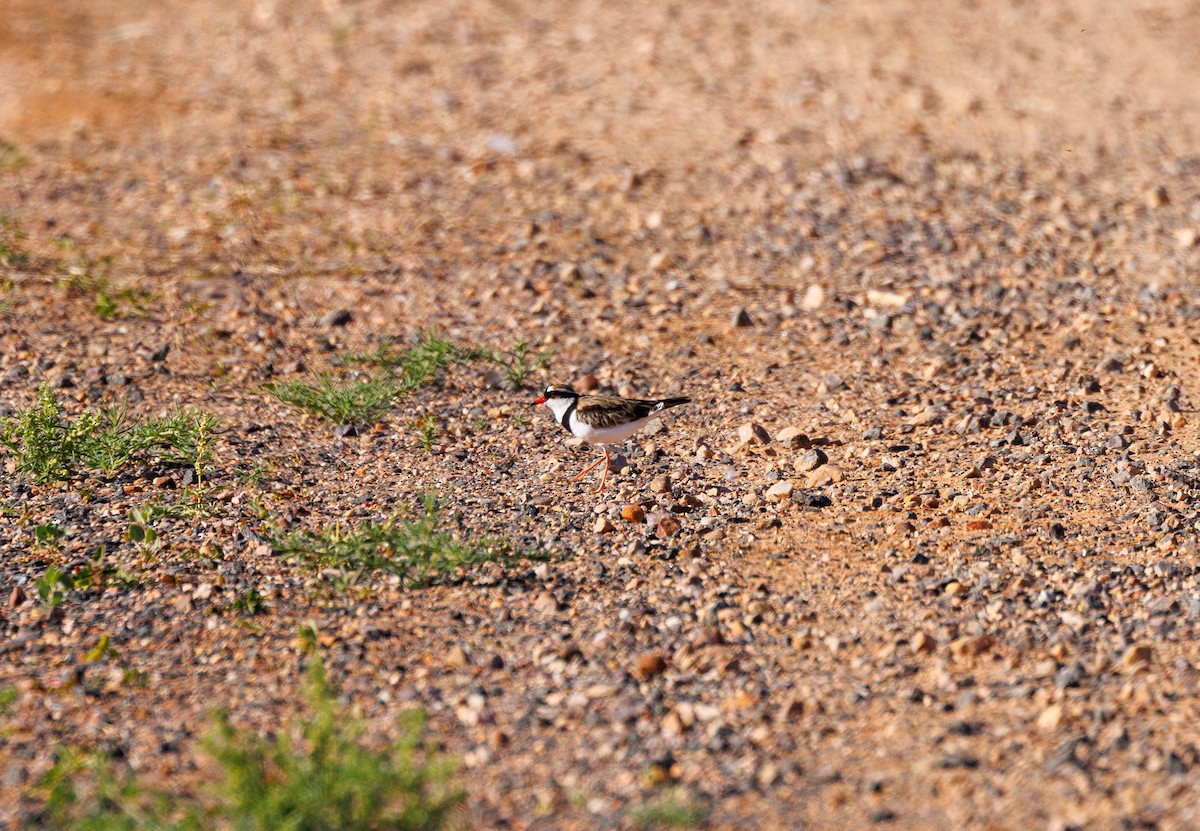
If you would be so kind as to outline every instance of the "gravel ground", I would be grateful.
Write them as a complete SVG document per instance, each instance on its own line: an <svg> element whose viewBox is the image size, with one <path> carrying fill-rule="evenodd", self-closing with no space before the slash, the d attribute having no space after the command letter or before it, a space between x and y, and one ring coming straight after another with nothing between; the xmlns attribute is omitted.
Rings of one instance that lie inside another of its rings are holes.
<svg viewBox="0 0 1200 831"><path fill-rule="evenodd" d="M31 790L62 742L119 751L145 780L195 790L205 770L198 740L214 703L265 734L299 711L304 662L296 626L315 622L342 696L378 738L395 734L397 712L420 704L469 792L463 827L516 829L635 828L634 809L671 792L711 809L703 828L1195 828L1200 607L1200 459L1195 413L1200 377L1200 85L1200 15L1191 3L985 2L928 10L918 2L725 4L340 2L88 3L86 10L11 0L0 34L0 218L0 242L27 257L0 259L0 408L21 409L49 382L72 413L115 400L139 418L190 405L224 418L202 511L156 521L153 547L127 540L130 509L180 500L191 471L157 465L38 486L8 463L0 489L0 687L17 691L0 734L0 824L25 828L39 809ZM344 591L275 554L264 530L382 518L411 508L429 488L441 493L458 534L496 534L549 558L486 564L420 589L379 575ZM263 390L431 326L458 344L554 351L549 364L515 386L495 367L465 363L397 405L378 427L346 432L287 408ZM545 410L527 407L543 383L590 380L608 392L694 398L626 446L605 494L567 480L594 455L569 443ZM32 585L49 565L81 567L100 543L134 583L74 594L51 612ZM267 611L250 619L230 607L254 587ZM114 320L94 312L97 286L119 302ZM84 660L104 633L120 657ZM69 529L56 544L35 539L47 522ZM433 415L437 441L423 449L418 425ZM122 287L150 292L140 313Z"/></svg>

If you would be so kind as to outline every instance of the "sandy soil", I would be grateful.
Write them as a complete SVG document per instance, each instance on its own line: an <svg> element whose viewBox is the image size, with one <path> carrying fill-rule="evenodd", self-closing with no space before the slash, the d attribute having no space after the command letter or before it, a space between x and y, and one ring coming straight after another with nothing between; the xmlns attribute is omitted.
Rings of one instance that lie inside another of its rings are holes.
<svg viewBox="0 0 1200 831"><path fill-rule="evenodd" d="M1191 2L964 2L562 3L363 0L50 4L8 0L0 31L0 412L24 408L50 382L71 412L123 400L137 418L192 405L225 419L208 480L218 498L202 515L161 520L153 551L126 539L130 509L183 499L184 471L153 466L39 486L8 463L0 488L0 688L16 691L0 735L0 822L13 829L43 823L35 785L63 743L118 751L145 781L194 791L209 770L197 743L214 703L265 735L301 709L298 624L316 623L343 698L379 738L394 735L399 710L422 705L469 793L463 828L637 828L636 809L671 793L707 809L706 828L1195 828L1200 614L1197 274L1200 263L1200 10ZM379 577L333 595L263 542L267 522L294 529L381 518L412 506L429 487L441 492L461 535L496 533L552 559L481 567L416 590ZM433 324L457 343L554 350L550 365L516 387L486 365L463 365L396 406L380 426L350 434L286 407L263 390ZM568 480L592 455L567 444L546 410L527 409L542 384L593 376L605 392L691 396L695 402L624 448L625 465L600 497ZM51 565L78 567L99 543L137 580L45 609L32 583ZM149 291L144 313L95 314L95 286ZM254 587L268 611L248 621L230 607ZM431 452L421 447L418 424L432 414L439 434ZM105 633L121 657L84 661ZM34 536L48 522L70 531L52 546Z"/></svg>

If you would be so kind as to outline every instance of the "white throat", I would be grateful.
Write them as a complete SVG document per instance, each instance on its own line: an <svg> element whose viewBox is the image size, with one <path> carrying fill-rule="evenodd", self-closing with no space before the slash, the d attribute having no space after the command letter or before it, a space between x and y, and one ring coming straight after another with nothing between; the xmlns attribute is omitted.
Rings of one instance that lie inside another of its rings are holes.
<svg viewBox="0 0 1200 831"><path fill-rule="evenodd" d="M556 421L561 423L563 416L567 411L576 401L576 399L567 397L555 397L547 399L545 403L552 411Z"/></svg>

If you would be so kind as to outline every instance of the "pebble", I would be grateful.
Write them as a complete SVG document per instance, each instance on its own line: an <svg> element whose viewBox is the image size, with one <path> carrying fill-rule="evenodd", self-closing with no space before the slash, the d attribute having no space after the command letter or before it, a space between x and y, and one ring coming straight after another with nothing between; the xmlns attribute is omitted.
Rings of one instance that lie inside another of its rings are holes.
<svg viewBox="0 0 1200 831"><path fill-rule="evenodd" d="M644 680L661 674L667 670L668 662L666 658L662 653L656 651L640 654L636 661L636 673L638 677Z"/></svg>
<svg viewBox="0 0 1200 831"><path fill-rule="evenodd" d="M828 456L819 448L813 447L808 450L797 459L794 465L797 471L806 473L815 470L828 462Z"/></svg>
<svg viewBox="0 0 1200 831"><path fill-rule="evenodd" d="M811 487L819 487L844 481L846 477L844 470L840 466L834 465L825 465L813 471L808 474L808 482Z"/></svg>
<svg viewBox="0 0 1200 831"><path fill-rule="evenodd" d="M1153 651L1150 646L1142 644L1135 644L1127 648L1122 657L1122 665L1126 668L1135 668L1141 666L1149 665L1153 659Z"/></svg>
<svg viewBox="0 0 1200 831"><path fill-rule="evenodd" d="M594 533L603 534L611 533L616 530L616 526L614 526L607 516L598 516L593 527Z"/></svg>
<svg viewBox="0 0 1200 831"><path fill-rule="evenodd" d="M556 597L551 593L547 591L542 591L534 598L533 605L534 610L544 614L551 614L559 611L560 605Z"/></svg>
<svg viewBox="0 0 1200 831"><path fill-rule="evenodd" d="M774 484L766 491L765 496L766 500L770 502L779 502L790 499L793 491L793 484L787 480L783 480Z"/></svg>
<svg viewBox="0 0 1200 831"><path fill-rule="evenodd" d="M1046 708L1037 718L1037 726L1044 731L1056 731L1063 722L1064 714L1063 707L1059 704L1055 704Z"/></svg>
<svg viewBox="0 0 1200 831"><path fill-rule="evenodd" d="M776 434L775 439L777 442L785 445L792 449L806 449L811 445L811 441L808 436L799 429L793 426L787 426L782 429Z"/></svg>
<svg viewBox="0 0 1200 831"><path fill-rule="evenodd" d="M652 492L661 494L670 492L672 484L670 477L664 474L654 477L650 482L649 487Z"/></svg>
<svg viewBox="0 0 1200 831"><path fill-rule="evenodd" d="M962 637L950 643L951 653L959 657L974 657L990 650L995 644L994 638L986 634Z"/></svg>
<svg viewBox="0 0 1200 831"><path fill-rule="evenodd" d="M663 538L671 537L676 534L681 530L682 526L681 522L672 515L668 514L658 520L656 527L656 533L658 537Z"/></svg>
<svg viewBox="0 0 1200 831"><path fill-rule="evenodd" d="M753 326L754 322L748 312L743 308L738 310L733 316L731 320L731 326L734 328L747 328Z"/></svg>
<svg viewBox="0 0 1200 831"><path fill-rule="evenodd" d="M753 422L748 422L741 425L738 430L739 444L743 446L755 443L765 445L770 444L772 440L770 435L766 429L760 424Z"/></svg>
<svg viewBox="0 0 1200 831"><path fill-rule="evenodd" d="M640 523L645 521L646 514L644 509L639 504L628 504L621 509L621 516L624 521L631 523Z"/></svg>
<svg viewBox="0 0 1200 831"><path fill-rule="evenodd" d="M807 287L801 301L801 305L804 309L811 310L816 310L821 308L826 302L826 293L823 287L818 284L812 284Z"/></svg>
<svg viewBox="0 0 1200 831"><path fill-rule="evenodd" d="M319 320L319 325L325 327L339 327L346 326L354 320L353 314L348 310L343 308L330 311L321 316Z"/></svg>

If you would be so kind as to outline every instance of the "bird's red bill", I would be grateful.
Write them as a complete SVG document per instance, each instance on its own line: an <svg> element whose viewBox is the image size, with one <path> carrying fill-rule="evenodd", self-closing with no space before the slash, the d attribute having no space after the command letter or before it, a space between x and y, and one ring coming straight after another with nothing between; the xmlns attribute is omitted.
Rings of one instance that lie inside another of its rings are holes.
<svg viewBox="0 0 1200 831"><path fill-rule="evenodd" d="M532 405L539 405L545 403L547 397L543 395L536 400Z"/></svg>

